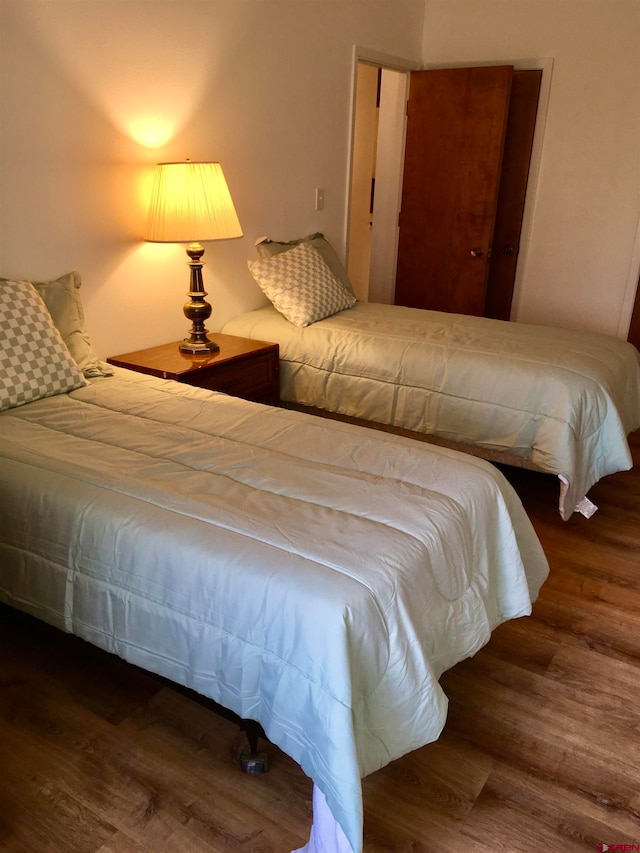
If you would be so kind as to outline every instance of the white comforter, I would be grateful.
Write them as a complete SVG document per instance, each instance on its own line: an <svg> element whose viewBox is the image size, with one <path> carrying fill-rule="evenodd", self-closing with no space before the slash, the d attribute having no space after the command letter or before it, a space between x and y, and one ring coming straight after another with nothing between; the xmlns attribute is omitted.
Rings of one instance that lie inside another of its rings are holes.
<svg viewBox="0 0 640 853"><path fill-rule="evenodd" d="M288 401L423 433L530 460L538 469L560 476L569 486L561 491L561 514L566 520L593 484L604 476L633 466L626 435L640 426L640 359L633 345L608 336L388 305L360 302L353 307L303 329L295 327L271 306L239 316L225 326L224 332L279 343L281 363L281 398Z"/></svg>
<svg viewBox="0 0 640 853"><path fill-rule="evenodd" d="M142 666L194 689L245 717L259 720L270 738L297 761L318 786L356 853L362 849L361 777L403 754L437 738L445 722L447 701L437 681L442 672L481 647L500 621L528 614L549 567L518 498L501 475L485 462L428 445L118 370L114 378L97 380L75 392L35 402L0 414L0 599Z"/></svg>

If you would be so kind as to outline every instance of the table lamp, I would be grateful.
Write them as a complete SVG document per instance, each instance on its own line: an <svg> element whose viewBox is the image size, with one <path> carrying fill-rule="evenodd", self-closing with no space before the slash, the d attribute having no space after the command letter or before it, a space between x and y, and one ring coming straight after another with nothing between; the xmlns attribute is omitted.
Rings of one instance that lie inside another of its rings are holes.
<svg viewBox="0 0 640 853"><path fill-rule="evenodd" d="M221 166L216 162L192 162L188 160L181 162L160 163L156 167L145 240L149 242L188 242L186 250L189 257L190 279L189 299L184 306L184 314L192 324L190 335L179 346L180 351L187 354L204 355L219 351L219 346L209 338L205 325L212 312L211 305L204 299L207 295L203 285L201 259L204 252L201 241L235 238L243 236L241 228Z"/></svg>

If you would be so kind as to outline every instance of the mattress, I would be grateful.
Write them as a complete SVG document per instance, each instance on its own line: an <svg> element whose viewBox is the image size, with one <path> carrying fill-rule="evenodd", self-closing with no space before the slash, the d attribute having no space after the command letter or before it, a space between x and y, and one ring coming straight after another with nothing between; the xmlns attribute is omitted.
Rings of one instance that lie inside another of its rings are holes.
<svg viewBox="0 0 640 853"><path fill-rule="evenodd" d="M363 819L361 778L400 756L437 738L445 723L448 702L437 680L442 672L479 650L499 623L528 614L548 571L547 561L521 503L502 475L486 462L407 439L245 401L116 368L114 377L92 380L88 386L0 413L0 600L210 698L245 718L258 720L271 740L297 761L314 782L355 853L362 850Z"/></svg>
<svg viewBox="0 0 640 853"><path fill-rule="evenodd" d="M433 436L451 442L480 449L489 459L503 453L507 458L526 460L539 470L559 476L565 485L561 490L560 513L567 520L598 479L633 466L626 435L640 426L640 356L634 346L611 336L359 301L354 307L303 328L294 327L272 305L236 317L223 328L227 333L276 342L280 345L282 400Z"/></svg>

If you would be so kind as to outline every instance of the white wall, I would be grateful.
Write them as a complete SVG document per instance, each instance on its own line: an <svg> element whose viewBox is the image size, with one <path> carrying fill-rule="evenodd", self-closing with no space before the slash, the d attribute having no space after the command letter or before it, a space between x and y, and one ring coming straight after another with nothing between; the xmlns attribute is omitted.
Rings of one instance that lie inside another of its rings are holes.
<svg viewBox="0 0 640 853"><path fill-rule="evenodd" d="M640 215L640 2L634 0L376 0L0 0L0 275L51 278L75 268L83 274L83 295L95 347L103 356L182 337L188 325L180 312L189 280L183 248L142 243L149 178L155 161L170 159L219 159L224 167L246 236L241 240L206 244L205 282L215 310L209 328L218 330L231 315L264 301L245 267L260 234L287 239L319 228L343 252L350 118L352 44L424 63L454 63L552 57L554 61L541 167L524 268L515 298L517 320L585 327L616 334L630 317L629 286L637 272L639 252L633 253ZM314 211L315 186L325 186L325 211Z"/></svg>
<svg viewBox="0 0 640 853"><path fill-rule="evenodd" d="M426 0L422 62L427 63L462 63L553 57L553 68L540 171L525 262L515 296L515 320L584 328L626 336L638 270L638 254L633 251L640 214L640 2L635 0Z"/></svg>
<svg viewBox="0 0 640 853"><path fill-rule="evenodd" d="M113 0L0 0L0 276L52 278L75 268L83 275L83 300L95 349L103 356L181 338L189 327L181 312L188 285L187 259L182 246L146 244L142 241L152 164L170 159L216 159L222 163L246 237L241 240L205 244L205 284L215 311L208 327L218 329L234 314L264 302L245 265L254 256L253 241L262 233L283 240L321 229L342 253L349 154L353 44L419 62L422 39L423 0ZM325 210L315 212L315 186L325 187Z"/></svg>

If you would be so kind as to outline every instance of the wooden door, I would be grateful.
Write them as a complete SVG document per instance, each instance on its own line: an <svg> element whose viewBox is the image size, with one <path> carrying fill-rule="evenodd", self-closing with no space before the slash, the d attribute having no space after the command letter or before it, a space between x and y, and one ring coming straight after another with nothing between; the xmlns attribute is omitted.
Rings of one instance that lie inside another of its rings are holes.
<svg viewBox="0 0 640 853"><path fill-rule="evenodd" d="M513 71L512 66L440 69L411 73L404 172L400 219L395 304L478 315L484 314L486 288Z"/></svg>
<svg viewBox="0 0 640 853"><path fill-rule="evenodd" d="M640 280L639 280L635 298L634 306L627 340L633 344L636 348L640 349Z"/></svg>
<svg viewBox="0 0 640 853"><path fill-rule="evenodd" d="M519 70L513 73L509 110L492 247L487 285L484 316L509 321L517 266L524 209L542 75L542 70Z"/></svg>

